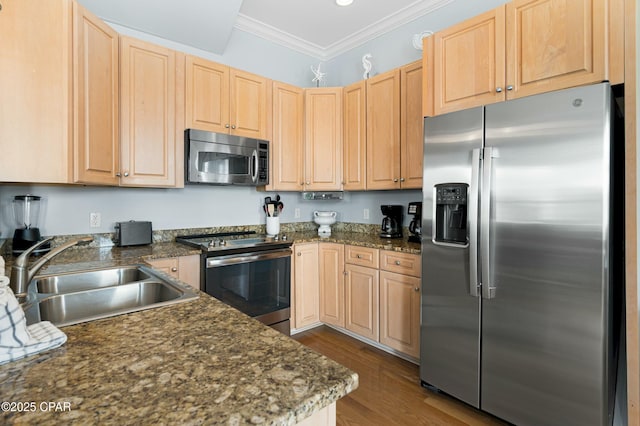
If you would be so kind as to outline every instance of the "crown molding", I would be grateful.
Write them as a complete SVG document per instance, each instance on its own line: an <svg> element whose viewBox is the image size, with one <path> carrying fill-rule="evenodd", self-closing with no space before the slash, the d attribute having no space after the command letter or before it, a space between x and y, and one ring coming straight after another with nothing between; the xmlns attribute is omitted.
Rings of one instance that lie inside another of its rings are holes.
<svg viewBox="0 0 640 426"><path fill-rule="evenodd" d="M428 1L418 0L404 8L363 28L328 46L324 47L310 42L243 14L239 13L234 28L244 31L323 61L332 59L368 41L402 26L403 25L453 2L453 0L432 0Z"/></svg>

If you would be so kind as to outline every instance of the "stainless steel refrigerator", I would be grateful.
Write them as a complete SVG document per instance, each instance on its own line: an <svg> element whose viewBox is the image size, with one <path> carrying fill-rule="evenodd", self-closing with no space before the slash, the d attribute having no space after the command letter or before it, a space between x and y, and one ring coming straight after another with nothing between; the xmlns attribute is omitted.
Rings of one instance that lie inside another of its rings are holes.
<svg viewBox="0 0 640 426"><path fill-rule="evenodd" d="M622 169L615 141L617 115L610 85L605 83L518 99L425 119L422 245L421 358L420 372L422 384L449 394L473 406L517 425L602 425L610 423L612 414L620 292L622 202L620 174Z"/></svg>

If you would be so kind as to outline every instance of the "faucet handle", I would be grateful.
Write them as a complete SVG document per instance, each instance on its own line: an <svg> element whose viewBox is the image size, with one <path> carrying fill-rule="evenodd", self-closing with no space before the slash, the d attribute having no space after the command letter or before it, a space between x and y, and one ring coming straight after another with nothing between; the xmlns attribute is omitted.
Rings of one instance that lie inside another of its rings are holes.
<svg viewBox="0 0 640 426"><path fill-rule="evenodd" d="M46 243L52 241L54 237L49 237L40 241L34 245L25 250L17 257L15 261L15 265L23 267L27 265L30 254L35 250Z"/></svg>

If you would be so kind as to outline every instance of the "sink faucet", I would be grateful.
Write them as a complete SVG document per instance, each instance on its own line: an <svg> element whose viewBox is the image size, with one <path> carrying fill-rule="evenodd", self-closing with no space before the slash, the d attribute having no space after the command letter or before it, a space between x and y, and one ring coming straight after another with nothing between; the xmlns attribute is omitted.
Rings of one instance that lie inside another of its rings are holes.
<svg viewBox="0 0 640 426"><path fill-rule="evenodd" d="M41 241L27 249L16 258L11 269L10 286L16 297L20 303L24 302L27 297L27 287L29 283L40 269L50 260L68 248L80 243L87 243L93 241L93 237L84 237L69 241L53 249L33 264L29 270L28 265L28 259L30 255L34 250L53 239L52 236Z"/></svg>

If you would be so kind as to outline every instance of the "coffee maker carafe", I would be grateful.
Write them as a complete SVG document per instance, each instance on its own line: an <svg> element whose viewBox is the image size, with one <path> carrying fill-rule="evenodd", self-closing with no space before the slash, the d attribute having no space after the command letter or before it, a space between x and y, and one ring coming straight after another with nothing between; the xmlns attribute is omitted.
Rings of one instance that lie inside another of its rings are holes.
<svg viewBox="0 0 640 426"><path fill-rule="evenodd" d="M403 209L404 211L403 205L382 205L381 210L384 217L383 217L380 237L385 238L402 238Z"/></svg>
<svg viewBox="0 0 640 426"><path fill-rule="evenodd" d="M13 204L13 210L15 222L17 227L14 233L12 244L12 251L14 255L18 255L41 240L40 230L37 225L39 220L41 197L27 194L29 195L18 195L14 197ZM33 254L41 254L50 251L50 243L46 243L33 252Z"/></svg>
<svg viewBox="0 0 640 426"><path fill-rule="evenodd" d="M408 241L421 243L421 223L422 219L421 214L422 206L422 202L410 202L408 206L408 214L415 215L411 221L409 226L409 230L411 234L408 238Z"/></svg>

